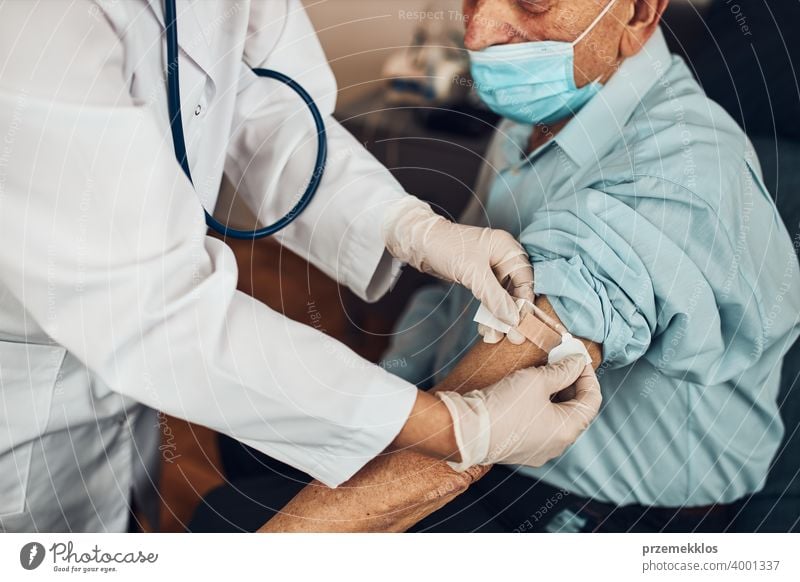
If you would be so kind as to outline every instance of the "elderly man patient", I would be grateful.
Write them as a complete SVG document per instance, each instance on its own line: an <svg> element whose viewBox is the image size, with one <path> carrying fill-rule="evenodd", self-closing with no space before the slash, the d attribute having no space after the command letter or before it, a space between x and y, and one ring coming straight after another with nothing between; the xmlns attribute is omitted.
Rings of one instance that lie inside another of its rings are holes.
<svg viewBox="0 0 800 582"><path fill-rule="evenodd" d="M783 434L776 401L782 357L798 336L800 274L789 236L763 183L759 163L743 130L716 104L707 98L682 59L670 54L659 24L668 0L464 0L465 44L470 53L474 86L487 105L504 118L496 132L464 222L504 229L518 236L533 264L535 304L585 343L597 369L604 400L597 419L563 455L536 468L499 464L458 498L416 523L416 531L712 531L726 528L730 504L761 488ZM402 315L385 358L386 368L418 385L450 390L479 387L521 368L546 362L547 352L509 332L505 339L473 323L478 305L467 291L442 284L420 290ZM288 507L297 514L337 516L332 507L356 506L345 491L333 496L306 490ZM389 459L353 483L389 495L394 482Z"/></svg>
<svg viewBox="0 0 800 582"><path fill-rule="evenodd" d="M483 204L470 220L515 232L533 262L537 303L548 305L573 335L586 339L603 352L598 372L604 399L600 414L584 435L559 458L539 468L498 467L454 503L420 523L417 529L438 531L617 530L716 529L723 526L721 507L761 488L783 433L776 402L781 359L798 335L800 277L791 241L761 180L759 164L742 129L701 90L684 61L669 53L658 24L667 0L465 0L466 46L471 52L475 85L487 104L506 119L497 130L476 191ZM521 349L506 340L494 347L478 341L472 317L477 307L462 291L439 286L420 290L402 317L386 360L407 362L395 372L420 385L432 384L459 367L466 375L504 365Z"/></svg>

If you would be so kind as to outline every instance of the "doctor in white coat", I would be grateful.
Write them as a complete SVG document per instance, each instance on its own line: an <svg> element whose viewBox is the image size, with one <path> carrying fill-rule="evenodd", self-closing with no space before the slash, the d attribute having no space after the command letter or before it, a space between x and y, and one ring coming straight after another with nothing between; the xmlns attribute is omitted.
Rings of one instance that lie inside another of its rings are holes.
<svg viewBox="0 0 800 582"><path fill-rule="evenodd" d="M572 442L595 414L599 392L580 364L529 372L453 407L362 359L313 328L292 321L239 291L234 255L222 241L207 236L202 207L213 209L224 172L263 223L270 223L289 209L312 169L316 135L305 104L287 88L256 76L250 67L273 68L293 77L311 93L325 116L331 156L319 192L306 211L276 239L369 302L390 289L403 262L467 286L505 322L517 323L516 305L497 280L510 277L518 296L532 297L532 271L520 246L506 233L459 226L438 217L403 189L332 117L337 87L300 0L177 1L183 124L194 187L184 175L173 153L166 96L163 0L0 0L0 469L0 531L125 531L132 497L143 511L151 508L159 458L159 410L224 432L335 487L392 443L469 464L524 457L539 465ZM582 373L585 396L555 445L532 427L507 427L499 421L510 408L529 407L532 417L555 407L544 394L570 384ZM524 429L510 451L494 445L515 429Z"/></svg>

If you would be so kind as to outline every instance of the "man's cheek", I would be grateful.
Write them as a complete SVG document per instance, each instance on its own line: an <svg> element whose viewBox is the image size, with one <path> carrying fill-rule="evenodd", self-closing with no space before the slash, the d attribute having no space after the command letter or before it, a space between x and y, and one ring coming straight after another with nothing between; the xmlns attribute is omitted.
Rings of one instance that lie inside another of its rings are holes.
<svg viewBox="0 0 800 582"><path fill-rule="evenodd" d="M554 20L555 25L559 31L567 35L570 39L580 34L585 17L572 3L566 3L559 11Z"/></svg>

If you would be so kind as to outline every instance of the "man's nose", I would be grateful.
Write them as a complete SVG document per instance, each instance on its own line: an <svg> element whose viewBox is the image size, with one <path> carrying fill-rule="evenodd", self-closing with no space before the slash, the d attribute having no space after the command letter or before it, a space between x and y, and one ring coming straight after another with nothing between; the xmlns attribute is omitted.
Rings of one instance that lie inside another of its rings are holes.
<svg viewBox="0 0 800 582"><path fill-rule="evenodd" d="M477 0L471 14L468 14L464 42L466 48L475 51L481 50L490 46L518 42L524 40L522 32L513 24L513 13L508 0Z"/></svg>

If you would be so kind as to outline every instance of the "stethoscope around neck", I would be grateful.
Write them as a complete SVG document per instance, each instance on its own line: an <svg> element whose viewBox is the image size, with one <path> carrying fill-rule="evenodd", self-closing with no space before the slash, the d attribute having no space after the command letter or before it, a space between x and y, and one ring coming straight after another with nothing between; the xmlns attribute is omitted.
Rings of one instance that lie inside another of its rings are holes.
<svg viewBox="0 0 800 582"><path fill-rule="evenodd" d="M309 108L315 124L317 133L317 155L310 181L298 202L288 213L270 225L251 231L233 229L217 220L204 208L206 224L222 236L236 239L253 240L272 235L286 227L304 211L314 196L319 186L325 169L327 154L327 139L325 126L321 114L312 97L300 84L285 74L269 69L257 68L252 70L256 75L276 80L283 83L296 92ZM165 0L165 21L167 48L167 81L168 105L173 144L176 157L187 178L193 183L188 162L185 139L182 123L179 76L178 36L176 18L176 0Z"/></svg>

